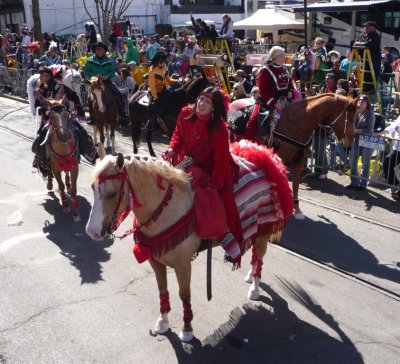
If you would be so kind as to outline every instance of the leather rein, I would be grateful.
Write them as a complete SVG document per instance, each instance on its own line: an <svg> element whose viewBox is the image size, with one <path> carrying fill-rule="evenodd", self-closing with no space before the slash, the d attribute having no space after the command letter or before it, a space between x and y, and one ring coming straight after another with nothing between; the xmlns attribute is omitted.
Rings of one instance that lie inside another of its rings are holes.
<svg viewBox="0 0 400 364"><path fill-rule="evenodd" d="M108 180L119 180L121 181L119 197L111 219L110 225L107 232L111 235L126 218L133 207L144 207L138 201L132 186L130 182L126 167L125 165L121 172L109 175L104 174L100 174L99 179L99 193L100 191L100 185ZM129 235L139 232L141 228L150 226L152 223L156 222L166 206L167 206L173 195L173 184L169 183L164 196L158 207L154 210L149 218L144 223L138 224L135 218L134 223L134 228L128 230L121 236L118 238L122 239ZM129 193L129 203L126 209L119 216L118 213L124 196L125 184L127 184ZM162 190L166 190L161 184L162 178L161 176L157 176L157 186Z"/></svg>

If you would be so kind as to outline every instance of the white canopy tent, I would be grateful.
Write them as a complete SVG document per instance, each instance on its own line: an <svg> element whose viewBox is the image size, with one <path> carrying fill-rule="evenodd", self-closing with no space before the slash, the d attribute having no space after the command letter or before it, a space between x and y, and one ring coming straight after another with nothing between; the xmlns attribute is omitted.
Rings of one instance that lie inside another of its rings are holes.
<svg viewBox="0 0 400 364"><path fill-rule="evenodd" d="M234 22L233 27L235 29L255 30L266 31L271 32L283 29L304 29L304 23L289 18L285 16L280 12L274 9L258 9L254 14L247 18L237 22Z"/></svg>

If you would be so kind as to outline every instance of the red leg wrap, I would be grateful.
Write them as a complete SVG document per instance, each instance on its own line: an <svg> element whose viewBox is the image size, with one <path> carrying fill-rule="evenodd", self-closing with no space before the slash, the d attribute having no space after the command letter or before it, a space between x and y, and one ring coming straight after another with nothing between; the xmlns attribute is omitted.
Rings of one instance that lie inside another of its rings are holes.
<svg viewBox="0 0 400 364"><path fill-rule="evenodd" d="M62 202L66 201L67 198L65 192L61 192L60 195L61 200Z"/></svg>
<svg viewBox="0 0 400 364"><path fill-rule="evenodd" d="M169 293L168 291L164 293L161 293L160 296L160 313L163 314L169 313L171 309L170 304L169 297Z"/></svg>
<svg viewBox="0 0 400 364"><path fill-rule="evenodd" d="M252 266L255 265L256 265L257 259L257 250L255 246L253 246L252 249L252 257L250 263Z"/></svg>
<svg viewBox="0 0 400 364"><path fill-rule="evenodd" d="M253 277L256 277L261 278L262 267L263 263L261 259L260 261L259 258L256 262L256 264L255 268L253 272Z"/></svg>
<svg viewBox="0 0 400 364"><path fill-rule="evenodd" d="M191 304L189 303L185 303L187 304L183 304L183 308L184 314L183 319L184 323L190 323L193 319L193 313L191 308Z"/></svg>
<svg viewBox="0 0 400 364"><path fill-rule="evenodd" d="M75 209L78 207L78 204L76 199L73 199L71 202L72 208Z"/></svg>

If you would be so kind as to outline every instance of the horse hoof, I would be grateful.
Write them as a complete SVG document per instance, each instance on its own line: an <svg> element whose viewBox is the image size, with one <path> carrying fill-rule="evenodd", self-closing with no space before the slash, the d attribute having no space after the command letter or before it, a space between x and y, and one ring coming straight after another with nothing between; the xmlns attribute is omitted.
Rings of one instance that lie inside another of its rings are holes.
<svg viewBox="0 0 400 364"><path fill-rule="evenodd" d="M179 338L181 342L190 342L192 340L194 336L192 331L181 331L179 335Z"/></svg>
<svg viewBox="0 0 400 364"><path fill-rule="evenodd" d="M252 287L251 287L248 292L247 298L251 300L259 300L260 295L259 292L258 288L256 289Z"/></svg>
<svg viewBox="0 0 400 364"><path fill-rule="evenodd" d="M154 331L158 334L162 334L166 333L169 329L169 323L168 319L165 319L160 316L157 321L155 327Z"/></svg>
<svg viewBox="0 0 400 364"><path fill-rule="evenodd" d="M80 222L81 220L81 216L79 215L73 215L73 221L76 222Z"/></svg>
<svg viewBox="0 0 400 364"><path fill-rule="evenodd" d="M294 218L297 220L303 220L305 219L305 215L300 211L298 213L297 211L294 215Z"/></svg>
<svg viewBox="0 0 400 364"><path fill-rule="evenodd" d="M47 190L49 191L53 190L53 184L50 182L48 182L47 185Z"/></svg>

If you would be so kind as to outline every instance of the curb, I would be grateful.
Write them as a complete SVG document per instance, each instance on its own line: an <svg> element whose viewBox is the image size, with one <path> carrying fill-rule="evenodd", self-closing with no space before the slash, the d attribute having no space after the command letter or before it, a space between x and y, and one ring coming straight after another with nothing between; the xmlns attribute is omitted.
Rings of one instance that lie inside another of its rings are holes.
<svg viewBox="0 0 400 364"><path fill-rule="evenodd" d="M19 102L26 103L24 104L29 104L29 101L25 99L12 95L4 94L5 93L0 93L0 96L5 98L13 100Z"/></svg>

